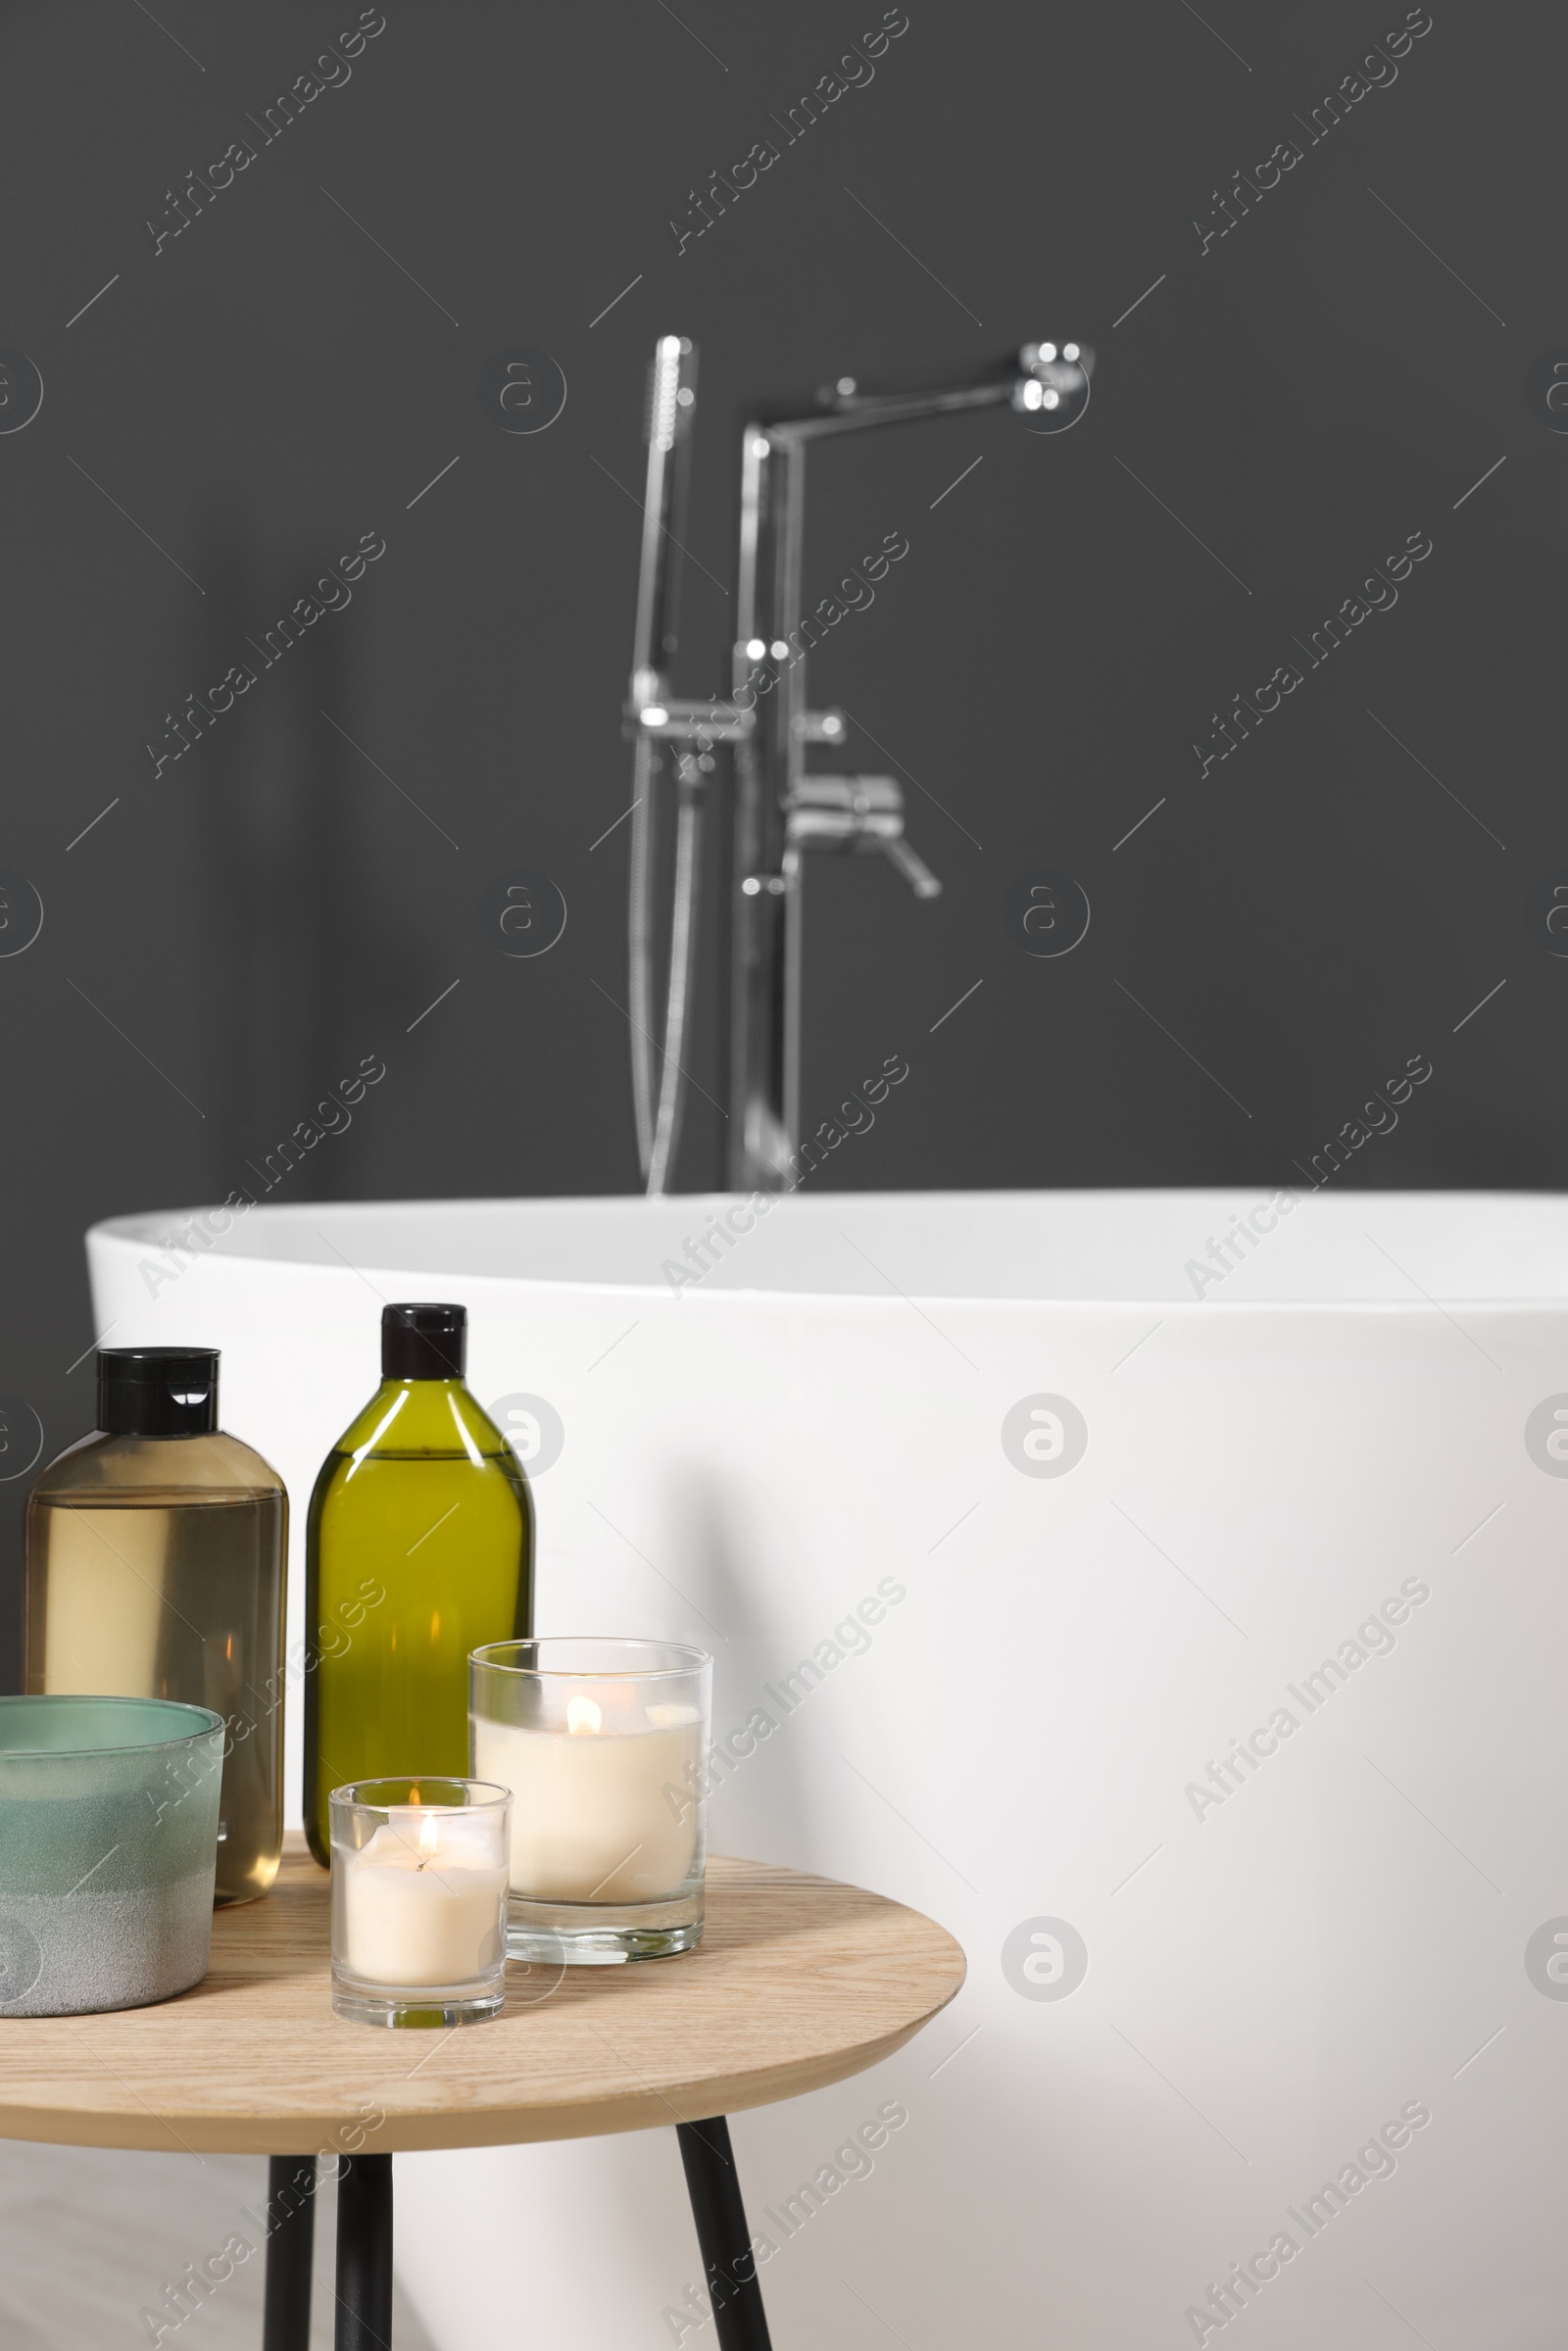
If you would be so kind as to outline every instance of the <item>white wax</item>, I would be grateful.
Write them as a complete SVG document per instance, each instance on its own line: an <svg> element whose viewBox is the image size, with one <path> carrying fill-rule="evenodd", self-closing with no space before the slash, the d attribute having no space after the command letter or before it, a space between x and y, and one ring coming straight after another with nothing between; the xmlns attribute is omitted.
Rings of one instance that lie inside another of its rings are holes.
<svg viewBox="0 0 1568 2351"><path fill-rule="evenodd" d="M702 1724L694 1709L681 1708L690 1719L652 1730L575 1733L525 1729L473 1717L474 1776L511 1788L511 1883L514 1892L538 1900L568 1903L643 1903L670 1897L688 1881L694 1865L698 1825L698 1773L702 1760Z"/></svg>
<svg viewBox="0 0 1568 2351"><path fill-rule="evenodd" d="M344 1948L337 1954L349 1974L365 1982L409 1987L454 1986L471 1983L495 1968L503 1953L501 1912L508 1873L494 1862L482 1838L458 1828L464 1816L455 1810L451 1823L429 1813L407 1821L381 1825L365 1847L336 1861L343 1872ZM434 1818L438 1826L428 1850L419 1850L419 1824Z"/></svg>

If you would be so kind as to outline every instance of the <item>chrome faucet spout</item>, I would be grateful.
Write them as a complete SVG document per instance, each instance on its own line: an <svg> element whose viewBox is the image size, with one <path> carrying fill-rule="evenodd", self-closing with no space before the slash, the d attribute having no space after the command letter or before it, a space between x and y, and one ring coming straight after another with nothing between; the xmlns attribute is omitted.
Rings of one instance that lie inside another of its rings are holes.
<svg viewBox="0 0 1568 2351"><path fill-rule="evenodd" d="M1096 358L1090 345L1036 341L1002 359L971 379L945 385L868 390L848 375L819 389L812 400L763 406L754 412L756 424L775 438L808 441L854 431L1004 406L1025 416L1074 421L1086 403Z"/></svg>
<svg viewBox="0 0 1568 2351"><path fill-rule="evenodd" d="M1088 405L1095 355L1085 342L1034 340L965 382L870 390L846 375L808 401L760 406L743 427L738 622L731 692L738 702L751 695L756 714L752 732L736 749L729 1156L731 1182L739 1189L786 1189L798 1180L802 1005L803 897L808 850L878 847L922 901L938 896L941 885L904 837L902 797L890 778L813 778L806 767L809 743L844 740L840 713L813 714L807 692L807 650L822 632L802 604L807 461L811 443L840 434L991 409L1006 409L1033 431L1057 432L1077 422ZM824 798L846 784L887 788L875 823ZM827 717L841 720L836 735L826 731Z"/></svg>
<svg viewBox="0 0 1568 2351"><path fill-rule="evenodd" d="M639 1153L650 1193L663 1192L672 1180L686 1078L682 1062L695 969L701 812L708 781L727 759L732 772L729 1177L738 1190L786 1190L798 1181L804 879L808 853L881 853L922 902L939 897L943 886L905 837L903 792L893 777L810 773L809 747L847 748L846 713L808 707L806 655L824 632L802 606L807 456L811 442L851 432L992 409L1008 409L1033 432L1059 432L1076 423L1088 406L1095 353L1083 342L1029 341L965 381L869 390L846 375L811 398L756 407L742 428L737 624L728 693L699 704L671 694L678 513L695 401L696 355L689 341L669 335L660 341L649 383L647 483L634 654L625 723L636 741L629 926L633 1082ZM656 804L663 775L674 776L678 805L670 964L660 1028L654 973Z"/></svg>

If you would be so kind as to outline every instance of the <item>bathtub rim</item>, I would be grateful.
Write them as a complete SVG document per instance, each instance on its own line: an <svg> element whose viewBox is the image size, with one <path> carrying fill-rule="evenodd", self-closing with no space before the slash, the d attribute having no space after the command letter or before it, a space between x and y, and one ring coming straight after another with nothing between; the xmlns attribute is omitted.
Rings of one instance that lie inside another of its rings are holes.
<svg viewBox="0 0 1568 2351"><path fill-rule="evenodd" d="M1398 1299L1323 1295L1261 1298L1236 1296L1168 1297L1145 1290L1109 1298L1090 1292L1003 1296L953 1290L826 1289L734 1282L676 1290L656 1277L643 1281L472 1269L429 1274L437 1283L497 1282L521 1291L666 1303L700 1310L899 1306L914 1299L955 1310L1070 1311L1112 1315L1145 1310L1168 1317L1225 1316L1404 1315L1461 1310L1473 1315L1559 1315L1568 1310L1568 1275L1558 1293L1438 1291ZM468 1210L618 1215L653 1213L679 1203L693 1216L750 1200L752 1194L718 1191L671 1195L658 1201L630 1193L259 1202L239 1214L284 1231L309 1219L370 1213L435 1216ZM908 1201L963 1207L1004 1202L1055 1203L1067 1214L1081 1200L1192 1202L1196 1226L1253 1194L1253 1187L1142 1187L1092 1189L1000 1188L994 1191L849 1192L809 1196L862 1210ZM1393 1207L1445 1201L1469 1222L1513 1208L1558 1208L1568 1228L1568 1194L1538 1192L1347 1190L1331 1198ZM160 1249L163 1235L213 1213L237 1215L218 1201L181 1207L143 1210L98 1220L83 1235L90 1267L95 1249ZM289 1268L396 1281L426 1277L426 1266L369 1258L356 1265L311 1256L225 1248L227 1233L214 1235L196 1262L209 1255L264 1273Z"/></svg>

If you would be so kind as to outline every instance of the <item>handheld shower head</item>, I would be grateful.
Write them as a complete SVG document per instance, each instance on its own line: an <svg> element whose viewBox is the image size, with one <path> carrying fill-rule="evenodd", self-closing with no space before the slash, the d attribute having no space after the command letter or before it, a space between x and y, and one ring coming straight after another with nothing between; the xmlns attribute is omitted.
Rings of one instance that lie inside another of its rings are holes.
<svg viewBox="0 0 1568 2351"><path fill-rule="evenodd" d="M693 983L702 823L701 787L713 762L706 752L675 754L674 745L656 738L658 727L668 725L668 680L677 646L677 596L685 493L696 402L697 352L690 339L672 334L660 337L650 366L643 423L647 462L640 572L627 716L636 736L629 859L628 955L634 1112L641 1164L651 1195L665 1191L678 1146L683 1102L685 1029ZM656 805L666 777L677 787L675 864L667 971L661 1009L656 964L658 834Z"/></svg>
<svg viewBox="0 0 1568 2351"><path fill-rule="evenodd" d="M659 339L648 373L643 437L648 454L644 505L644 523L633 661L633 704L657 689L657 681L668 671L676 647L678 569L674 555L683 530L682 519L696 394L697 353L690 339L668 334Z"/></svg>

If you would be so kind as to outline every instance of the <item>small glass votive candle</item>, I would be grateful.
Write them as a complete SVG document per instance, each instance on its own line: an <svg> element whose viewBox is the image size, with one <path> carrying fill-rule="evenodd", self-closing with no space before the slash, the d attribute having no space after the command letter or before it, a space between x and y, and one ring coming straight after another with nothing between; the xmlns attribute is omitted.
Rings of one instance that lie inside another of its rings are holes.
<svg viewBox="0 0 1568 2351"><path fill-rule="evenodd" d="M424 1776L363 1782L338 1788L330 1794L332 1987L335 2012L363 2023L403 2028L456 2026L495 2017L504 2006L510 1795L505 1786Z"/></svg>
<svg viewBox="0 0 1568 2351"><path fill-rule="evenodd" d="M703 1934L706 1846L706 1759L710 1735L711 1659L696 1647L651 1641L563 1637L500 1642L476 1649L470 1657L470 1768L513 1791L507 1944L513 1958L571 1964L612 1964L675 1955L693 1948Z"/></svg>

